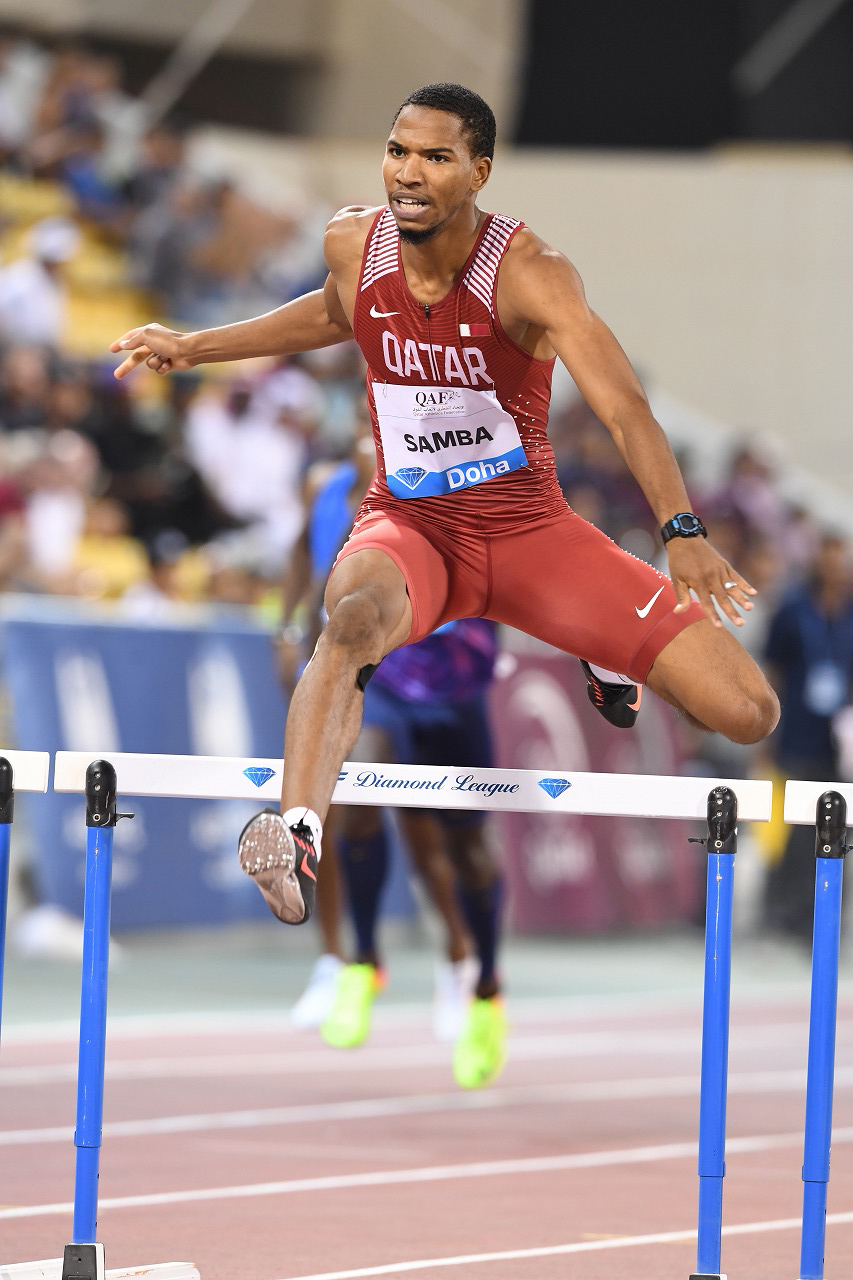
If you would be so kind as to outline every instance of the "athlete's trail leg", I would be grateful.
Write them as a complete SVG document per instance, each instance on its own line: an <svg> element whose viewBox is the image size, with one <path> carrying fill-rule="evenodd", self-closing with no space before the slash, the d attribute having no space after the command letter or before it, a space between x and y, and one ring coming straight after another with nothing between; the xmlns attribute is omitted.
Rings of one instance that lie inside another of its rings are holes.
<svg viewBox="0 0 853 1280"><path fill-rule="evenodd" d="M657 657L647 678L647 686L682 711L699 727L718 732L735 742L749 744L759 742L772 731L779 719L779 702L759 667L731 633L713 626L709 620L700 620L676 635Z"/></svg>

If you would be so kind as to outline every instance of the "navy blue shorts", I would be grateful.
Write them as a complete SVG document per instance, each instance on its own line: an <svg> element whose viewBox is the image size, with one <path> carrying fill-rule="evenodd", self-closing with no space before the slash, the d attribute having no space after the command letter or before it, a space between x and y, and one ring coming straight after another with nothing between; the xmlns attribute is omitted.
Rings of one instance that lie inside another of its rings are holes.
<svg viewBox="0 0 853 1280"><path fill-rule="evenodd" d="M489 768L493 765L493 745L485 694L463 702L417 703L404 698L371 680L365 691L363 724L386 732L391 741L394 763ZM461 810L437 810L437 816L448 826L466 826L484 821L487 815L483 811Z"/></svg>

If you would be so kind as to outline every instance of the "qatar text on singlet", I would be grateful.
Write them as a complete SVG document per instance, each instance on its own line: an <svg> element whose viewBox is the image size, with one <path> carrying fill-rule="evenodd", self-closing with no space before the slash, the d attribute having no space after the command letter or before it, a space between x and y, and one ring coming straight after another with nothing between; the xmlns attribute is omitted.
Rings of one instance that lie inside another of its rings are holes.
<svg viewBox="0 0 853 1280"><path fill-rule="evenodd" d="M366 242L354 316L354 333L368 364L368 399L373 419L378 467L373 493L403 500L441 498L456 510L452 496L494 480L524 472L524 504L536 509L545 490L557 489L552 449L546 435L553 360L537 360L504 333L495 303L500 265L522 223L502 215L486 215L468 259L448 295L429 306L419 303L409 289L403 266L399 233L390 210L378 212ZM491 503L477 503L478 512L485 515Z"/></svg>

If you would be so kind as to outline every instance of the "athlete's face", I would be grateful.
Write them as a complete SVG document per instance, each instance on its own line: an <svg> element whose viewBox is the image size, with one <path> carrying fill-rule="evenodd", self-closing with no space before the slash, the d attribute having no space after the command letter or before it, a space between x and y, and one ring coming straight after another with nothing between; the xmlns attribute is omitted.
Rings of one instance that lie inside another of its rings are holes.
<svg viewBox="0 0 853 1280"><path fill-rule="evenodd" d="M449 224L462 208L471 203L490 175L491 161L485 157L472 157L461 120L448 112L410 105L399 113L386 147L383 174L389 204L403 239L413 243L419 243L430 238Z"/></svg>

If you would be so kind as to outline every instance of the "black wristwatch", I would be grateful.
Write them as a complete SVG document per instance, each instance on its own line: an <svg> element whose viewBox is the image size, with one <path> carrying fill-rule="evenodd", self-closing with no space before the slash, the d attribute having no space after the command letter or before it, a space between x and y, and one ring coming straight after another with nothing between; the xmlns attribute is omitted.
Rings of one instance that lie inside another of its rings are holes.
<svg viewBox="0 0 853 1280"><path fill-rule="evenodd" d="M707 530L698 516L690 512L678 513L661 527L661 534L664 545L675 537L688 538L700 536L707 537Z"/></svg>

